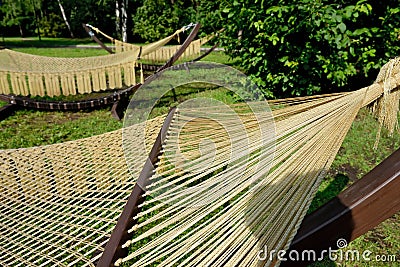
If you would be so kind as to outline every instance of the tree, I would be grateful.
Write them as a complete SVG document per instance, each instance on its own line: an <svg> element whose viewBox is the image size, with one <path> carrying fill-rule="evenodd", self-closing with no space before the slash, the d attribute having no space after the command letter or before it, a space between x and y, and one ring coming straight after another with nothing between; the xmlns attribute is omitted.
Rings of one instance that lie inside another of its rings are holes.
<svg viewBox="0 0 400 267"><path fill-rule="evenodd" d="M222 23L224 22L221 12L224 6L223 5L224 1L220 0L213 1L194 1L195 8L196 12L196 18L195 20L201 24L201 34L205 35L208 34L214 33L224 28L226 26Z"/></svg>
<svg viewBox="0 0 400 267"><path fill-rule="evenodd" d="M63 2L65 8L70 14L70 25L72 30L75 34L75 36L79 34L82 36L87 36L81 25L84 23L89 23L105 32L110 33L115 33L115 0L69 0Z"/></svg>
<svg viewBox="0 0 400 267"><path fill-rule="evenodd" d="M25 36L26 25L25 21L26 23L29 18L29 11L33 9L32 1L14 0L3 0L2 4L0 7L1 13L3 14L3 18L1 22L5 28L14 26L18 26L21 37Z"/></svg>

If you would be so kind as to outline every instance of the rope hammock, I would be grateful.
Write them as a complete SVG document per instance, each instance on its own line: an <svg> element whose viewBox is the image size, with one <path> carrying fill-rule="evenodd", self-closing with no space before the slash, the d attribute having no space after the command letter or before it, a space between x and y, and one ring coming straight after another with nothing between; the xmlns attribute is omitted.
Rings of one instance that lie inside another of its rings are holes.
<svg viewBox="0 0 400 267"><path fill-rule="evenodd" d="M52 110L73 110L92 109L107 106L113 104L111 111L115 118L120 119L128 103L129 96L140 88L145 80L142 70L146 67L155 73L145 78L150 80L157 73L171 66L176 62L193 40L197 34L201 24L196 24L179 49L170 59L160 66L152 66L140 63L138 64L128 64L128 61L136 62L138 55L131 51L124 52L117 56L84 58L78 59L71 59L67 62L71 61L70 67L80 67L85 66L78 72L72 69L65 70L70 75L64 76L65 73L58 73L53 71L60 68L64 71L64 60L59 58L49 58L54 64L49 68L45 68L45 71L41 72L36 71L36 66L27 71L22 63L31 62L32 60L26 62L26 54L21 53L11 52L11 58L8 50L1 54L5 59L3 68L7 71L4 72L0 66L0 82L0 99L9 102L10 104L2 108L0 117L4 117L12 113L16 106L21 107L28 108ZM126 87L130 82L135 85L111 92L105 95L87 99L71 101L62 101L35 99L30 97L14 95L17 94L28 94L27 90L32 96L37 94L41 95L46 94L50 96L57 95L61 93L68 95L80 92L90 91L90 86L93 91L98 91L107 86L111 89L118 89L113 86L121 85L121 81ZM111 60L114 64L116 60L121 65L113 67L108 65L98 73L96 70L98 62L92 62L96 58L104 63ZM34 59L32 65L37 65L35 60L40 59L39 70L46 66L48 57L27 56ZM140 65L140 83L135 83L135 71L134 66ZM211 52L215 46L202 55L204 56ZM88 63L95 64L94 69L87 65ZM1 92L13 92L15 94L2 94ZM81 64L78 61L86 61ZM127 63L126 67L121 63ZM131 68L133 72L129 72Z"/></svg>
<svg viewBox="0 0 400 267"><path fill-rule="evenodd" d="M138 207L142 210L134 217L138 221L129 231L134 237L122 245L129 249L129 254L118 259L113 265L119 266L125 263L134 266L275 266L279 264L277 257L261 261L256 257L261 249L287 249L306 212L324 174L331 164L359 109L377 101L373 108L381 125L393 131L396 127L400 95L398 89L400 74L398 61L392 60L383 68L374 84L354 92L271 101L270 105L278 107L271 113L249 113L243 105L231 106L237 111L234 116L220 109L211 107L194 109L187 107L179 108L175 113L156 168L146 188L145 201ZM130 152L125 161L122 146L121 130L80 140L46 146L0 151L0 214L0 264L11 266L70 266L74 265L91 266L98 260L147 157L137 149L139 136L146 132L146 144L152 144L164 118L158 117L145 123L139 123L125 128L132 141L125 144ZM263 136L261 124L275 122L275 140L259 140ZM254 105L266 105L262 101Z"/></svg>
<svg viewBox="0 0 400 267"><path fill-rule="evenodd" d="M18 52L3 48L0 52L0 94L12 94L26 96L43 96L47 95L51 97L61 95L65 96L95 92L112 88L119 88L136 84L135 70L138 53L133 51L128 51L117 54L91 57L73 58L64 58L40 56Z"/></svg>
<svg viewBox="0 0 400 267"><path fill-rule="evenodd" d="M24 149L6 150L0 152L0 221L0 266L68 266L92 266L107 241L135 181L137 175L147 156L132 152L132 156L137 164L137 171L133 168L128 170L124 158L122 148L122 129L109 133L85 139L59 144ZM164 118L157 118L148 123L147 139L149 144L154 142L158 127ZM139 135L143 133L145 125L143 123L130 127L131 135ZM131 151L136 151L134 146Z"/></svg>
<svg viewBox="0 0 400 267"><path fill-rule="evenodd" d="M175 32L171 35L163 39L156 42L141 46L128 43L118 40L106 34L97 28L88 24L85 25L89 27L97 33L100 34L111 41L114 44L116 53L120 53L126 51L134 51L139 53L140 59L147 62L156 63L164 62L173 56L176 51L180 48L180 45L164 46L174 38L179 38L179 34L185 31L193 25L193 24L188 25L183 27ZM195 57L200 55L200 50L201 46L208 42L208 41L214 37L211 35L192 41L183 54L181 58L185 60L193 59Z"/></svg>

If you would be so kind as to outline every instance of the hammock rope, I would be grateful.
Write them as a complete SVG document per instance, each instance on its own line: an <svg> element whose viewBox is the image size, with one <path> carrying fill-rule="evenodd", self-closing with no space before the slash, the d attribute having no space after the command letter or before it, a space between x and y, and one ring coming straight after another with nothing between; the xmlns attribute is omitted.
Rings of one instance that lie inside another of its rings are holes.
<svg viewBox="0 0 400 267"><path fill-rule="evenodd" d="M331 164L344 138L360 108L369 105L383 96L395 94L397 103L400 73L392 61L394 67L381 69L385 78L368 87L353 92L291 99L269 102L277 106L272 113L249 113L247 107L240 104L232 107L236 114L228 113L218 107L191 108L181 107L175 114L150 184L146 189L145 200L140 206L141 212L134 217L139 220L129 231L135 236L122 245L131 252L116 261L115 265L145 266L155 264L162 266L272 266L280 264L276 257L262 261L256 257L261 249L287 249L325 173ZM94 137L53 145L0 151L0 223L0 262L5 265L50 266L93 266L100 256L147 157L138 147L139 143L129 142L129 155L123 152L122 129ZM124 129L136 141L145 133L147 148L153 144L164 117L158 117L149 121L136 124ZM262 140L264 126L275 122L275 129L267 128L275 134L273 139ZM396 107L386 107L382 116L391 122ZM382 127L389 125L381 120ZM254 105L265 105L264 101Z"/></svg>
<svg viewBox="0 0 400 267"><path fill-rule="evenodd" d="M197 121L202 117L213 112L208 109L196 114L184 110L180 110L172 125L166 142L163 148L166 159L160 162L170 161L169 165L160 164L153 177L150 189L146 194L152 197L140 206L144 211L138 214L139 223L129 230L139 234L123 246L143 244L128 256L117 261L116 265L132 260L133 266L146 266L157 263L161 266L175 265L182 266L204 266L208 264L215 266L245 266L257 263L258 252L265 246L272 249L285 249L289 244L306 211L323 175L331 163L362 102L365 94L365 89L350 95L325 99L326 104L316 103L308 104L308 110L288 117L286 112L275 117L277 134L276 154L274 158L264 156L274 154L274 139L267 142L251 142L245 154L242 147L248 139L256 141L259 134L258 123L268 123L271 118L267 116L256 124L254 118L243 118L248 134L244 136L240 124L235 132L228 135L224 127L216 128L215 121L225 121L231 128L236 129L225 115L214 114L213 120ZM196 142L208 138L214 141L215 149L202 150L200 155ZM177 147L185 149L186 161L175 155ZM237 148L232 151L233 144L227 141L235 140ZM271 165L272 173L268 172Z"/></svg>
<svg viewBox="0 0 400 267"><path fill-rule="evenodd" d="M192 110L179 109L163 146L163 153L145 194L147 198L139 207L142 211L132 219L139 222L127 231L135 235L122 246L130 251L129 255L116 261L116 266L126 263L132 266L211 266L274 266L280 263L277 256L261 261L258 257L260 251L266 247L271 251L287 250L317 190L321 180L330 166L359 110L373 102L383 94L392 95L392 107L387 106L382 116L391 122L397 121L399 75L391 68L384 67L381 73L385 73L385 78L370 86L351 93L337 94L318 98L301 100L273 113L276 126L276 139L259 142L261 124L269 123L271 119L267 114L257 114L258 120L251 116L242 116L240 123L220 111L221 107ZM203 140L212 140L212 145L201 149ZM392 127L380 119L380 125ZM388 62L388 66L393 66L397 61ZM230 127L217 125L222 122ZM265 155L276 154L272 158Z"/></svg>

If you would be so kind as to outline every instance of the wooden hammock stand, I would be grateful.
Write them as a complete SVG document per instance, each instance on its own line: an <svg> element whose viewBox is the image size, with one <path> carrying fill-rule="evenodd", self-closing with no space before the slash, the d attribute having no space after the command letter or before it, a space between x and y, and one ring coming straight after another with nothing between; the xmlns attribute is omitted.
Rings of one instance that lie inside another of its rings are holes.
<svg viewBox="0 0 400 267"><path fill-rule="evenodd" d="M129 96L138 90L143 84L138 83L125 89L119 90L104 96L96 98L76 101L57 101L37 100L27 97L11 95L0 94L0 100L10 103L0 109L0 120L1 120L12 114L17 108L27 108L45 110L70 111L90 110L113 105L111 110L113 117L120 120L123 116L123 113L129 103ZM172 66L185 51L186 49L195 38L201 25L197 22L194 27L184 42L171 58L162 66L157 66L155 73L145 78L145 80L152 79L153 75L167 68Z"/></svg>
<svg viewBox="0 0 400 267"><path fill-rule="evenodd" d="M293 250L300 252L306 250L313 250L318 253L329 248L337 249L336 241L342 237L349 242L371 230L383 221L400 211L400 198L398 192L400 185L400 148L390 156L362 178L354 183L336 197L312 213L305 217L288 251ZM145 200L142 196L146 187L155 164L157 161L161 148L176 108L172 108L167 116L151 150L148 158L121 214L102 255L97 264L98 267L114 266L114 262L119 258L126 256L128 252L127 248L123 249L121 245L133 237L127 231L137 222L133 219L140 211L139 205ZM281 266L305 266L311 262L292 262L286 261L281 263Z"/></svg>

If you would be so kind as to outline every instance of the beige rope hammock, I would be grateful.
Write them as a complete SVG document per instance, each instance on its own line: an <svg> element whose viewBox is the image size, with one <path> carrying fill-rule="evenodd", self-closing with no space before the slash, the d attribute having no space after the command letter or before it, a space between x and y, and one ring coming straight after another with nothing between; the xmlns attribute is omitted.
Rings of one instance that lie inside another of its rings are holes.
<svg viewBox="0 0 400 267"><path fill-rule="evenodd" d="M173 120L156 169L153 175L136 225L129 229L135 236L123 245L129 248L129 255L116 261L115 265L127 264L134 266L271 266L279 264L275 257L261 261L256 257L261 249L287 249L323 177L333 160L358 111L377 100L374 108L381 124L392 131L396 128L399 96L400 71L396 61L391 61L382 70L376 82L371 86L348 93L270 101L270 105L277 106L272 117L268 113L249 114L243 105L232 106L240 119L212 107L194 109L182 108L177 111ZM122 149L121 130L85 139L47 146L0 151L0 252L0 264L10 266L70 266L74 265L91 266L99 258L147 156L137 152L137 142L128 143L130 153L126 161L134 164L128 169ZM138 140L146 128L147 144L152 144L163 120L162 116L148 122L136 124L126 129L132 140ZM260 123L270 123L272 119L276 126L274 140L260 140L261 132ZM203 141L212 140L212 144Z"/></svg>
<svg viewBox="0 0 400 267"><path fill-rule="evenodd" d="M75 266L81 265L92 266L94 260L99 257L94 255L101 252L121 212L138 174L147 156L135 153L136 149L132 147L132 156L137 164L128 171L122 149L122 129L93 137L65 143L24 149L6 150L0 152L0 232L0 266L65 266L69 264ZM147 140L149 144L153 143L157 134L157 129L164 119L161 117L148 122ZM139 136L143 133L145 125L143 123L130 127L132 136Z"/></svg>
<svg viewBox="0 0 400 267"><path fill-rule="evenodd" d="M180 45L164 46L174 38L179 38L179 34L189 28L186 26L176 31L171 35L160 40L146 45L141 46L128 43L115 39L108 35L103 32L97 28L87 24L87 25L97 33L102 35L106 38L110 40L115 46L115 52L118 53L126 51L131 51L140 52L140 59L146 61L153 63L157 63L164 62L171 58L180 47ZM200 55L200 49L202 45L206 44L209 40L213 38L213 34L193 41L191 42L181 57L181 58L186 60L195 58L196 56Z"/></svg>
<svg viewBox="0 0 400 267"><path fill-rule="evenodd" d="M119 88L136 84L135 69L138 52L132 51L128 51L117 54L101 56L76 58L64 58L40 56L18 52L7 49L0 50L0 94L12 94L26 96L52 96L81 94L101 91L102 90Z"/></svg>

